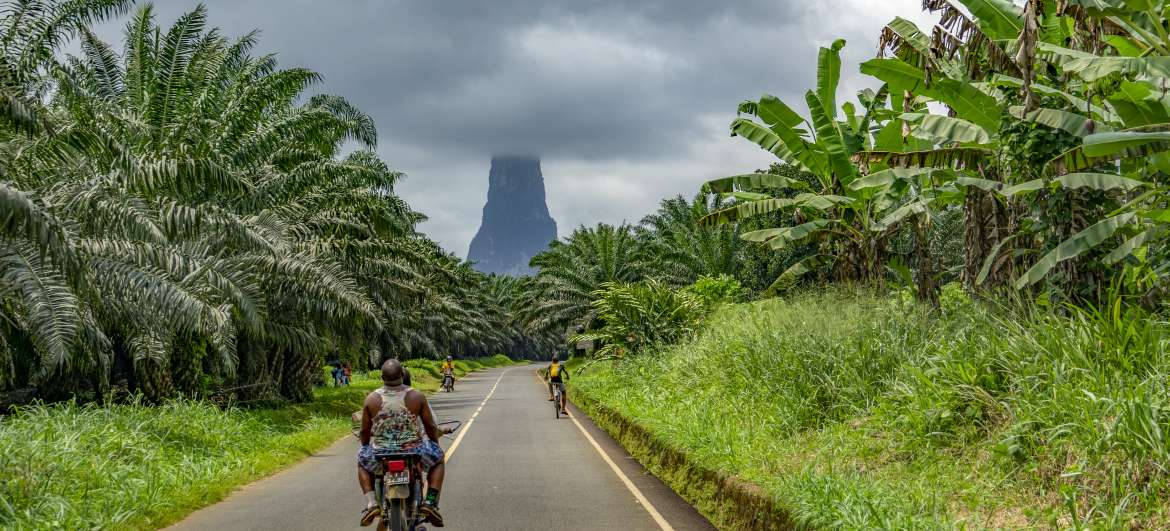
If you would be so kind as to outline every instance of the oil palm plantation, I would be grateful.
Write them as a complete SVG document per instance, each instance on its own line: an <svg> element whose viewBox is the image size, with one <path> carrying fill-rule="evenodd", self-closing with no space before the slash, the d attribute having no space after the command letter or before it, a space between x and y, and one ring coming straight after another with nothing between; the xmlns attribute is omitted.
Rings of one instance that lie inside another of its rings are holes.
<svg viewBox="0 0 1170 531"><path fill-rule="evenodd" d="M479 287L476 274L414 231L422 217L392 192L400 176L372 153L378 136L372 120L339 96L305 94L320 77L309 69L280 69L273 56L252 56L256 34L230 40L207 28L203 6L180 17L170 28L157 28L150 5L139 9L129 20L120 54L85 28L94 17L124 11L128 2L87 2L9 2L3 37L5 62L22 67L4 69L5 124L0 133L3 167L4 237L0 244L0 358L5 375L0 386L36 385L49 390L71 376L81 376L99 394L115 383L155 398L217 386L243 386L246 394L304 399L323 356L349 352L372 356L433 354L442 349L485 348L503 343L485 315L462 306L461 299ZM58 61L56 48L70 35L80 39L82 55ZM348 142L359 148L344 154Z"/></svg>

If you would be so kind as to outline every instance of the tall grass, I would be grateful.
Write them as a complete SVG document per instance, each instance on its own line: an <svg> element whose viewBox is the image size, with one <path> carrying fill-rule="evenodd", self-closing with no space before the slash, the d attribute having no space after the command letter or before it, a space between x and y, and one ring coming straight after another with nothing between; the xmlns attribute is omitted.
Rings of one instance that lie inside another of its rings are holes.
<svg viewBox="0 0 1170 531"><path fill-rule="evenodd" d="M30 407L0 419L0 529L96 529L152 528L169 523L197 508L222 499L235 487L269 474L327 446L351 430L350 415L359 407L366 394L381 384L379 379L355 372L352 386L316 388L314 402L267 409L221 409L201 401L177 400L156 407L138 403L102 407L70 403ZM464 366L504 363L498 358L488 358Z"/></svg>
<svg viewBox="0 0 1170 531"><path fill-rule="evenodd" d="M840 290L723 308L694 341L629 361L592 367L574 387L639 422L708 465L759 484L789 507L798 521L808 525L847 528L1066 526L1085 525L1108 527L1127 521L1163 528L1170 521L1163 501L1170 492L1166 464L1170 455L1170 367L1166 343L1167 322L1120 306L1101 311L1003 310L962 304L940 317L898 300Z"/></svg>

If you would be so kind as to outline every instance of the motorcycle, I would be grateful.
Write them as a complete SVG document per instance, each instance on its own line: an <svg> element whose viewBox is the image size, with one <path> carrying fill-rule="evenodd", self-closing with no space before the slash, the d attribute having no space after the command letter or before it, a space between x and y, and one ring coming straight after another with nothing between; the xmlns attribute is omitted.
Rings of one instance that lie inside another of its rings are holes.
<svg viewBox="0 0 1170 531"><path fill-rule="evenodd" d="M454 377L448 373L443 376L442 388L447 392L452 392L454 387Z"/></svg>
<svg viewBox="0 0 1170 531"><path fill-rule="evenodd" d="M383 453L374 455L383 464L383 474L375 477L375 491L381 505L381 520L378 527L379 531L425 531L424 520L419 511L424 491L425 474L422 467L421 459L416 453Z"/></svg>

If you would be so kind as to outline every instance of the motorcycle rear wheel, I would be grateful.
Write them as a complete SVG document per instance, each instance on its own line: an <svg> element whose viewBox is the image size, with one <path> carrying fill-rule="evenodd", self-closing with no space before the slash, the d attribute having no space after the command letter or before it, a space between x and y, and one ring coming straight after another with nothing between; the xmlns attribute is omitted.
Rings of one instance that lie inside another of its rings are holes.
<svg viewBox="0 0 1170 531"><path fill-rule="evenodd" d="M387 531L409 531L406 526L406 507L405 500L399 499L391 499L389 507L389 514L383 516L383 521L386 525Z"/></svg>

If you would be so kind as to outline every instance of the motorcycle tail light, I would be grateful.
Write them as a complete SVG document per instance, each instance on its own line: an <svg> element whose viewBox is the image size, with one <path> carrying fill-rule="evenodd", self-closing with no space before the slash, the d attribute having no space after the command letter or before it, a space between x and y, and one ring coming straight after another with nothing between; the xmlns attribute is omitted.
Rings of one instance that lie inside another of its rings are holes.
<svg viewBox="0 0 1170 531"><path fill-rule="evenodd" d="M401 472L406 469L406 462L401 460L390 460L385 463L387 471L392 473L396 473Z"/></svg>

